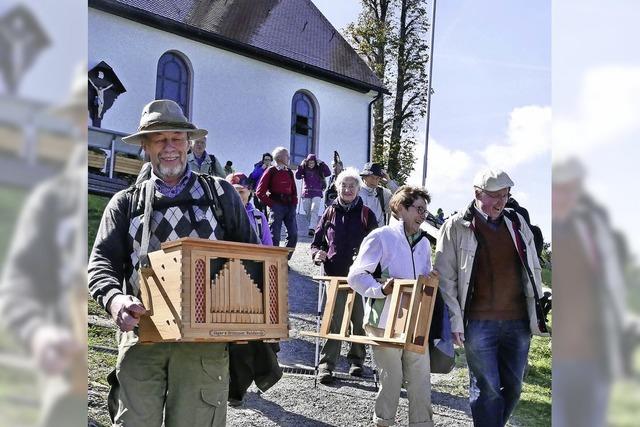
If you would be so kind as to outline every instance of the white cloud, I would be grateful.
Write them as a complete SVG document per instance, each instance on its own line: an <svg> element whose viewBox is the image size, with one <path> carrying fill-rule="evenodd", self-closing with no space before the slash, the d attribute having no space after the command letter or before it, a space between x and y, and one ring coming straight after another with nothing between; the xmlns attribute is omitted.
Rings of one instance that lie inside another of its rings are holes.
<svg viewBox="0 0 640 427"><path fill-rule="evenodd" d="M609 144L640 130L640 122L637 118L640 114L640 67L614 66L604 66L592 69L585 73L582 83L576 111L572 115L564 114L557 114L554 118L553 134L554 146L554 158L560 158L571 155L585 155L587 151L591 151L598 148L605 143ZM560 98L560 104L567 100Z"/></svg>
<svg viewBox="0 0 640 427"><path fill-rule="evenodd" d="M489 165L507 170L513 170L516 166L533 160L545 153L550 151L551 145L551 108L534 105L516 108L510 113L509 122L506 134L506 142L499 144L491 144L481 151L481 155L484 161Z"/></svg>
<svg viewBox="0 0 640 427"><path fill-rule="evenodd" d="M452 150L440 144L431 137L429 148L428 159L427 182L427 189L438 194L455 193L463 191L468 195L471 181L468 175L471 173L472 157L467 153L460 150ZM421 185L422 181L424 142L416 145L415 151L417 159L414 170L408 178L407 183L414 185ZM420 140L424 140L423 136Z"/></svg>

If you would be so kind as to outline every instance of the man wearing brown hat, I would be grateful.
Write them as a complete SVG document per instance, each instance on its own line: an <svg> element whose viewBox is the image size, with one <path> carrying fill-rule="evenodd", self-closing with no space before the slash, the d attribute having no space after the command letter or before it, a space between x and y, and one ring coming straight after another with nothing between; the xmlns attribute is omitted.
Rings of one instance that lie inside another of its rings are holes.
<svg viewBox="0 0 640 427"><path fill-rule="evenodd" d="M454 342L460 346L464 344L470 374L470 403L475 426L505 426L519 399L532 333L544 336L548 333L539 302L542 293L541 270L532 233L523 217L515 211L505 208L513 182L503 170L487 169L479 172L473 181L475 198L464 212L453 215L442 225L436 248L435 268L440 274L440 289L450 312Z"/></svg>
<svg viewBox="0 0 640 427"><path fill-rule="evenodd" d="M372 210L376 216L378 222L378 226L381 227L388 224L390 217L390 213L389 202L393 193L398 187L395 181L391 180L383 168L381 164L368 162L364 166L360 174L364 185L360 189L359 195L362 199L365 206ZM386 183L391 189L384 188L380 183Z"/></svg>
<svg viewBox="0 0 640 427"><path fill-rule="evenodd" d="M225 425L229 370L228 347L222 343L138 343L138 325L140 317L147 311L139 299L138 267L146 262L146 254L159 249L161 243L187 237L257 243L257 239L252 231L240 197L229 183L219 178L192 172L187 163L188 140L204 136L208 132L189 123L177 103L167 100L157 100L145 105L137 132L123 139L127 143L142 145L152 164L151 178L116 194L105 209L89 261L89 288L92 296L112 317L119 328L119 353L109 401L109 406L114 425L133 426L168 426L221 426Z"/></svg>

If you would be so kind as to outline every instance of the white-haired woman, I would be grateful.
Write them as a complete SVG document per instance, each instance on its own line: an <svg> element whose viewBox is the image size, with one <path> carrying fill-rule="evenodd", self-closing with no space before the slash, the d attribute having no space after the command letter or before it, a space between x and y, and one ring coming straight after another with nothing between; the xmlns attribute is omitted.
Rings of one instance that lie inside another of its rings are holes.
<svg viewBox="0 0 640 427"><path fill-rule="evenodd" d="M270 208L269 221L274 246L279 246L282 224L284 224L287 230L286 247L295 248L298 236L296 217L296 209L298 201L296 184L293 173L289 167L290 156L288 150L284 147L276 147L272 154L276 165L268 167L261 177L256 190L256 195L261 202ZM290 259L293 252L289 252Z"/></svg>
<svg viewBox="0 0 640 427"><path fill-rule="evenodd" d="M364 322L367 335L382 336L385 330L379 327L386 324L390 302L388 296L392 292L394 278L403 279L415 279L420 275L428 275L430 280L437 280L437 273L432 271L430 243L419 227L424 222L430 197L425 188L402 185L390 199L391 212L399 221L375 230L364 239L357 257L351 266L348 276L348 282L351 287L366 298ZM380 389L376 398L373 420L379 426L390 426L395 424L395 418L402 386L406 387L409 404L409 426L433 426L431 404L430 373L429 351L420 354L400 349L372 346L375 362L380 372Z"/></svg>
<svg viewBox="0 0 640 427"><path fill-rule="evenodd" d="M331 205L325 210L316 228L313 241L311 245L313 261L317 263L324 263L325 273L330 276L346 276L363 239L377 226L377 221L374 213L364 205L358 194L360 187L360 178L357 170L353 168L348 168L338 175L335 182L338 195ZM322 349L319 367L319 381L325 384L333 381L333 373L341 347L341 341L328 340ZM350 364L349 373L354 376L361 376L365 353L365 345L352 343L347 357ZM364 335L362 320L364 312L364 306L361 298L356 298L351 317L353 335ZM346 294L340 293L337 298L330 331L339 332L343 308L346 301Z"/></svg>

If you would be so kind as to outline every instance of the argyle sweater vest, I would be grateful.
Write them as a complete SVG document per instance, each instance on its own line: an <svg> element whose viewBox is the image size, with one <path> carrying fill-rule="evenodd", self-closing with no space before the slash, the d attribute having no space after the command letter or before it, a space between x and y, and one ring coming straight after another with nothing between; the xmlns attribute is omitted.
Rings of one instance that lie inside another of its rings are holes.
<svg viewBox="0 0 640 427"><path fill-rule="evenodd" d="M148 251L149 253L160 249L161 243L173 241L183 237L195 237L213 240L217 240L215 232L218 225L212 210L210 202L206 196L205 192L195 174L194 173L183 191L173 198L166 197L156 190L153 203L153 211L150 223L150 237ZM133 269L128 280L130 286L134 289L139 289L138 269L139 265L139 254L142 238L144 207L144 198L139 196L137 206L131 216L128 238L133 250L130 256Z"/></svg>

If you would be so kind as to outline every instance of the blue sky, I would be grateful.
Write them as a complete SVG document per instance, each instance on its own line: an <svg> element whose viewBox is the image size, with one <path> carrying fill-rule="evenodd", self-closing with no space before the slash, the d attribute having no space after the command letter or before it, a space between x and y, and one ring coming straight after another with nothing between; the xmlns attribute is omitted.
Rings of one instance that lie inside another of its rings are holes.
<svg viewBox="0 0 640 427"><path fill-rule="evenodd" d="M432 97L427 188L432 194L432 210L442 207L446 214L463 209L473 197L472 181L476 171L485 166L503 167L515 182L513 191L519 201L529 209L533 223L540 224L548 241L551 236L550 194L551 172L551 6L550 1L506 0L446 0L437 3L432 83L435 93ZM350 22L355 21L360 10L360 1L312 0L335 27L341 30ZM412 177L413 183L421 183L425 128L424 122L419 125L418 140L422 142L417 148L417 170Z"/></svg>

